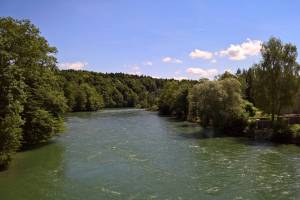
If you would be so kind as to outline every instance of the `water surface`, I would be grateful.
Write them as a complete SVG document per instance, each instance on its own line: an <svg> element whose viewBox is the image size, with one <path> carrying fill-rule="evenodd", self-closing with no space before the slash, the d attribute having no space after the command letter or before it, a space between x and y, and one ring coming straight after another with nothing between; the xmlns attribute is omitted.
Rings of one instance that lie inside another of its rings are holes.
<svg viewBox="0 0 300 200"><path fill-rule="evenodd" d="M160 117L155 113L142 110L124 109L120 110L109 110L93 113L77 113L71 114L66 118L67 132L50 143L37 149L17 154L9 170L0 173L0 200L46 200L83 199L87 200L124 199L198 199L223 199L300 199L300 148L292 145L275 145L268 143L250 141L246 139L225 137L213 137L214 133L191 123L177 121L171 118Z"/></svg>

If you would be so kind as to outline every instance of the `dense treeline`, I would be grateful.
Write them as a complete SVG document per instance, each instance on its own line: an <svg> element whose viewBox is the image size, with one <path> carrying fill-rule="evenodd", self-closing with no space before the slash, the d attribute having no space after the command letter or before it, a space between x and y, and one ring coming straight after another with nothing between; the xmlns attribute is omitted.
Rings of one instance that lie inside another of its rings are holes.
<svg viewBox="0 0 300 200"><path fill-rule="evenodd" d="M55 56L56 48L50 46L44 37L41 36L39 30L27 20L17 20L10 18L0 18L0 168L6 168L10 160L13 153L20 149L24 149L42 143L46 142L63 130L63 114L68 111L95 111L105 107L131 107L156 108L160 91L168 80L156 79L150 77L130 75L120 73L114 74L107 74L83 71L76 71L72 70L62 71L58 70Z"/></svg>
<svg viewBox="0 0 300 200"><path fill-rule="evenodd" d="M102 107L110 108L111 107L131 107L148 108L155 107L157 104L159 94L164 85L169 80L161 79L157 79L147 76L139 76L120 73L114 73L106 74L93 72L83 71L66 70L60 72L62 79L63 85L62 87L65 92L65 94L70 111L87 111L96 110ZM91 106L87 97L91 97L95 102L91 104L98 106ZM85 94L88 90L89 95Z"/></svg>

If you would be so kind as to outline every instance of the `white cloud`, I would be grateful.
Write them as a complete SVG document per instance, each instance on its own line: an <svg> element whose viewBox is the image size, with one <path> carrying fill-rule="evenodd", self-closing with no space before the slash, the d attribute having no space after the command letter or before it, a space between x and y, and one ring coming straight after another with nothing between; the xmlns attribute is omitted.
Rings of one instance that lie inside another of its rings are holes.
<svg viewBox="0 0 300 200"><path fill-rule="evenodd" d="M188 55L193 59L197 59L197 58L209 60L210 59L212 59L213 55L213 53L208 51L198 50L200 49L195 49Z"/></svg>
<svg viewBox="0 0 300 200"><path fill-rule="evenodd" d="M162 61L167 63L172 61L172 58L170 57L164 57L162 60Z"/></svg>
<svg viewBox="0 0 300 200"><path fill-rule="evenodd" d="M161 77L157 76L151 76L152 78L161 79Z"/></svg>
<svg viewBox="0 0 300 200"><path fill-rule="evenodd" d="M187 80L188 78L189 77L185 77L181 76L182 77L173 77L173 79L178 80Z"/></svg>
<svg viewBox="0 0 300 200"><path fill-rule="evenodd" d="M258 55L260 53L262 42L259 40L255 40L247 39L246 42L241 43L243 44L231 44L228 48L217 53L215 54L222 56L227 56L232 60L243 60L250 56Z"/></svg>
<svg viewBox="0 0 300 200"><path fill-rule="evenodd" d="M144 64L142 65L151 66L154 64L150 61L146 61L142 63Z"/></svg>
<svg viewBox="0 0 300 200"><path fill-rule="evenodd" d="M59 63L58 66L60 69L66 70L70 69L77 70L81 70L89 64L87 62L83 62L79 61L77 62L63 63Z"/></svg>
<svg viewBox="0 0 300 200"><path fill-rule="evenodd" d="M193 67L191 67L187 69L186 72L191 75L196 75L200 77L201 78L206 78L211 79L215 77L218 73L218 70L216 69L205 69Z"/></svg>
<svg viewBox="0 0 300 200"><path fill-rule="evenodd" d="M172 63L179 64L183 63L182 60L175 58L169 57L166 57L162 58L162 61L166 63Z"/></svg>
<svg viewBox="0 0 300 200"><path fill-rule="evenodd" d="M211 63L217 63L217 61L218 60L215 59L211 60Z"/></svg>
<svg viewBox="0 0 300 200"><path fill-rule="evenodd" d="M134 75L141 75L140 67L137 65L130 65L132 66L128 66L126 67L130 67L130 71L127 73Z"/></svg>

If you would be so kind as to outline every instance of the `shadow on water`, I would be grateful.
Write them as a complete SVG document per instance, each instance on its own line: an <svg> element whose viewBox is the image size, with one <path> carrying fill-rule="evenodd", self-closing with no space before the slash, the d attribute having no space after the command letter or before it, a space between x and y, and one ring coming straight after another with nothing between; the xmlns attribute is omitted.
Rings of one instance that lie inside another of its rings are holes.
<svg viewBox="0 0 300 200"><path fill-rule="evenodd" d="M181 138L184 139L201 139L218 138L222 138L227 136L220 131L216 130L212 128L204 128L199 125L199 124L186 121L183 121L177 118L171 117L164 117L165 119L171 126L176 132L179 139Z"/></svg>
<svg viewBox="0 0 300 200"><path fill-rule="evenodd" d="M66 121L69 121L67 120L77 118L80 119L92 119L103 118L110 117L108 118L115 117L121 118L125 117L129 117L132 116L141 115L145 109L127 108L128 109L114 108L110 108L112 109L107 109L94 112L75 112L66 114L65 117Z"/></svg>
<svg viewBox="0 0 300 200"><path fill-rule="evenodd" d="M234 141L241 144L251 146L277 147L284 145L285 144L276 143L266 139L257 139L248 137L238 136L236 137L227 135L222 132L223 131L216 130L212 128L204 128L199 125L199 124L182 120L174 117L164 116L159 116L161 117L171 124L171 125L176 131L179 140L180 139L200 139L221 138L230 138Z"/></svg>
<svg viewBox="0 0 300 200"><path fill-rule="evenodd" d="M52 140L38 144L28 146L24 147L21 148L20 151L21 152L29 151L34 150L36 150L44 147L55 143L55 139L52 139Z"/></svg>
<svg viewBox="0 0 300 200"><path fill-rule="evenodd" d="M254 146L261 147L259 146L270 147L278 148L283 147L288 145L290 146L294 146L299 148L299 146L295 144L287 144L275 142L271 141L267 139L258 139L246 137L233 137L232 139L239 143L246 145L256 147Z"/></svg>
<svg viewBox="0 0 300 200"><path fill-rule="evenodd" d="M179 132L178 136L179 136L186 139L202 139L217 138L221 138L226 137L225 135L215 130L211 129L201 129L201 130L190 132L189 133L183 132Z"/></svg>

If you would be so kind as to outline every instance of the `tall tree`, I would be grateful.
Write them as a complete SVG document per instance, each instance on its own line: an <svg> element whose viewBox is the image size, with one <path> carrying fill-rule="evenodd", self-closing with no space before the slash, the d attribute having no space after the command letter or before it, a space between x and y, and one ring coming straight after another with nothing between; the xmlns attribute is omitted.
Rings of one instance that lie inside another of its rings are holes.
<svg viewBox="0 0 300 200"><path fill-rule="evenodd" d="M297 57L297 50L296 46L289 43L285 44L280 40L276 38L271 38L270 40L262 45L261 53L262 55L262 61L258 64L254 66L255 84L254 92L255 102L256 106L266 112L271 114L272 120L273 122L275 118L275 115L279 115L283 109L292 106L299 87L298 81L299 77L299 67L296 61Z"/></svg>
<svg viewBox="0 0 300 200"><path fill-rule="evenodd" d="M56 66L56 57L55 59L56 48L50 46L45 38L41 36L39 31L29 20L16 20L9 17L7 18L0 18L0 31L1 54L4 54L7 58L8 62L4 63L4 67L9 68L15 67L24 84L24 92L26 95L26 101L20 102L23 109L18 117L22 118L26 122L22 126L22 145L30 145L45 142L58 132L61 128L62 124L62 114L66 109L66 102L59 84L58 70ZM18 81L18 79L14 76L13 81ZM8 93L4 93L8 98L10 94ZM7 104L7 108L11 106L11 104Z"/></svg>

